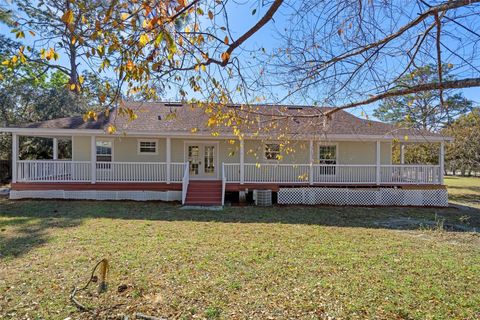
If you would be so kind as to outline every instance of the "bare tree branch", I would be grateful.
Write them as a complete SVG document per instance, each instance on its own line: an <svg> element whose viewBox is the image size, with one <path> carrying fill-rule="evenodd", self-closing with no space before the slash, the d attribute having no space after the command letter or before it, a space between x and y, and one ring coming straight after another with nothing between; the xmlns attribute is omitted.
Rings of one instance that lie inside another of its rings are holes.
<svg viewBox="0 0 480 320"><path fill-rule="evenodd" d="M410 94L425 91L437 90L452 89L465 88L476 87L480 87L480 78L471 78L467 79L449 81L445 81L441 83L436 82L434 83L429 83L401 89L388 91L384 93L378 94L364 100L343 105L335 108L325 113L326 116L330 115L340 110L352 108L363 105L370 104L374 102L388 98Z"/></svg>

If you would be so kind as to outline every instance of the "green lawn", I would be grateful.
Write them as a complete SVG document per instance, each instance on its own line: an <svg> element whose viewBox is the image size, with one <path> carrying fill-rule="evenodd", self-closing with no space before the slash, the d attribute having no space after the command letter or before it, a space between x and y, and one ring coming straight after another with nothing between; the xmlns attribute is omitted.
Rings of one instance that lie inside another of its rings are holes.
<svg viewBox="0 0 480 320"><path fill-rule="evenodd" d="M11 201L0 199L0 319L85 319L94 315L79 312L68 300L71 287L84 285L94 264L103 257L110 261L109 290L98 297L94 287L77 295L82 303L99 310L99 318L121 314L131 315L136 312L176 319L214 318L229 319L315 319L319 318L344 319L480 319L480 233L480 209L474 206L479 194L477 180L461 180L448 178L446 183L454 185L454 199L465 206L447 209L319 207L230 208L223 211L188 211L179 209L178 205L158 203L68 201ZM126 291L119 293L116 288L123 283L128 286Z"/></svg>
<svg viewBox="0 0 480 320"><path fill-rule="evenodd" d="M455 203L466 203L469 205L480 209L480 178L476 177L454 177L450 176L445 178L445 183L448 187L449 195L450 200Z"/></svg>

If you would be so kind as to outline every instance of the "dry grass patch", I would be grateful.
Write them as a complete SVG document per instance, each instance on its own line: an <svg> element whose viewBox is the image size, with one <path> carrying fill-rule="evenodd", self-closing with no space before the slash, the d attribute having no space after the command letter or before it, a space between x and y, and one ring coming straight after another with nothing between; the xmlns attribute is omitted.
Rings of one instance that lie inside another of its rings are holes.
<svg viewBox="0 0 480 320"><path fill-rule="evenodd" d="M221 212L179 210L177 205L157 203L67 201L0 201L0 318L13 319L84 319L88 314L78 312L67 299L73 285L84 285L92 267L101 258L108 258L111 264L108 292L100 297L92 290L77 297L87 305L105 308L123 304L107 314L140 312L177 319L212 318L229 319L286 319L297 318L312 319L330 316L338 319L397 318L473 319L480 317L480 288L475 284L480 274L480 240L477 233L441 231L437 222L473 229L480 226L479 210L469 212L470 217L466 223L460 218L466 214L459 209L409 209L318 207L231 208ZM122 284L128 285L126 291L118 294L117 287ZM399 217L412 223L392 224Z"/></svg>

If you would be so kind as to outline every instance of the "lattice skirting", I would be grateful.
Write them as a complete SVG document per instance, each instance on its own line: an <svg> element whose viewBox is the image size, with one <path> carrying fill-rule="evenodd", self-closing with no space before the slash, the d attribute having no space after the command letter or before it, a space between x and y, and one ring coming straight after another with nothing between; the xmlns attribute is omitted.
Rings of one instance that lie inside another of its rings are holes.
<svg viewBox="0 0 480 320"><path fill-rule="evenodd" d="M280 188L278 194L278 204L308 204L312 205L317 204L343 205L378 206L439 206L443 207L448 206L448 194L446 189L438 189L434 190L382 188L362 189L336 188Z"/></svg>
<svg viewBox="0 0 480 320"><path fill-rule="evenodd" d="M123 200L146 201L180 201L182 196L182 191L97 191L93 190L83 191L44 190L19 191L13 190L10 193L10 199L23 199L27 198L46 199L66 199L89 200Z"/></svg>

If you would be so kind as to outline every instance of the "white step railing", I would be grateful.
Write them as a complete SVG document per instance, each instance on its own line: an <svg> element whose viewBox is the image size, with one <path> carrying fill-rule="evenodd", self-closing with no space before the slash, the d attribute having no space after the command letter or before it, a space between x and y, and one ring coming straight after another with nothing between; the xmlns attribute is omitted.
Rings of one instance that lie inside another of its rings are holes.
<svg viewBox="0 0 480 320"><path fill-rule="evenodd" d="M225 200L226 184L227 180L226 179L225 169L225 165L223 162L222 167L222 199L221 203L223 207Z"/></svg>
<svg viewBox="0 0 480 320"><path fill-rule="evenodd" d="M377 181L377 165L328 165L316 164L312 165L308 164L254 164L250 163L244 165L244 183L266 183L319 184L346 184L373 185L378 183L383 184L441 184L440 170L440 166L434 165L380 165L380 181ZM238 183L241 181L240 172L240 164L236 163L224 163L224 173L227 183Z"/></svg>
<svg viewBox="0 0 480 320"><path fill-rule="evenodd" d="M184 165L184 173L182 181L182 205L186 203L185 202L187 194L189 182L189 164L187 161Z"/></svg>
<svg viewBox="0 0 480 320"><path fill-rule="evenodd" d="M20 160L16 162L17 164L17 182L87 182L91 180L91 171L90 162L86 161L75 161L53 160Z"/></svg>

